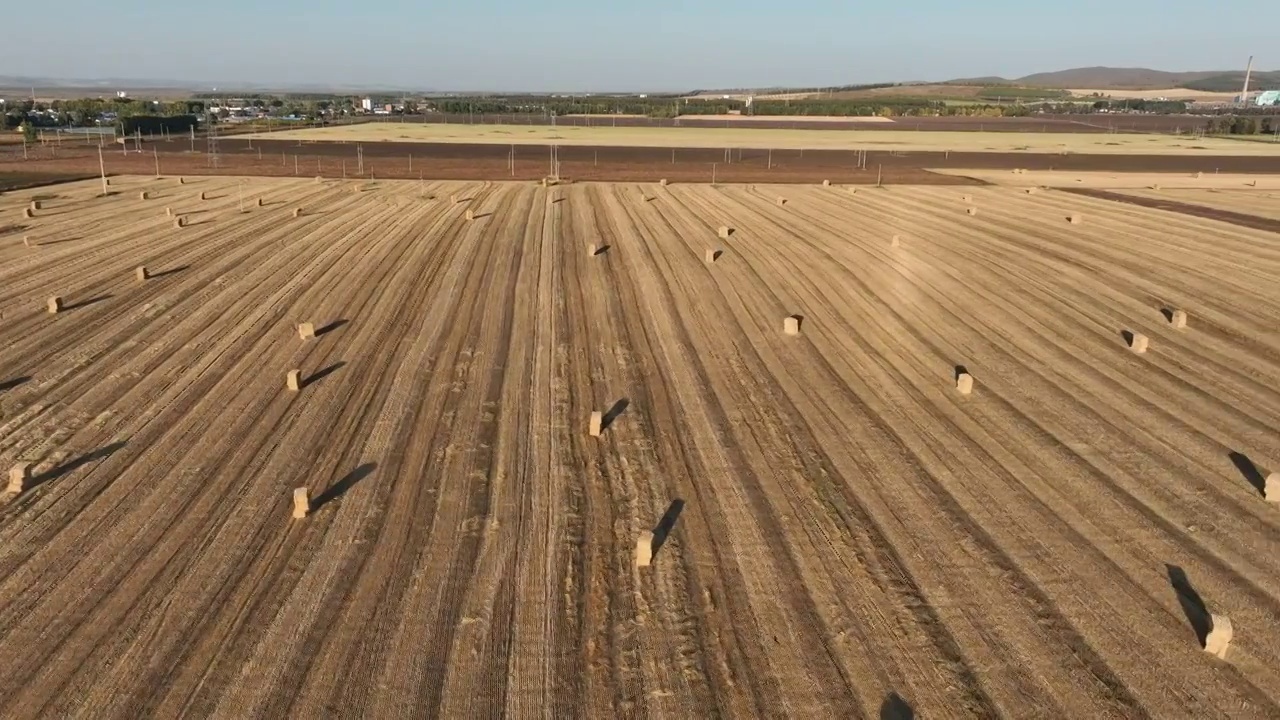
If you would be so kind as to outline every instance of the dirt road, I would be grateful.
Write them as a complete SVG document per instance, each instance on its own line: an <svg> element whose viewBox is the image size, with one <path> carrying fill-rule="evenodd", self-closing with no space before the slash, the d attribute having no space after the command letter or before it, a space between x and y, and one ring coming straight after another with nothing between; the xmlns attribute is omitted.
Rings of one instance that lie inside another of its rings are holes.
<svg viewBox="0 0 1280 720"><path fill-rule="evenodd" d="M1049 717L1273 717L1280 712L1280 511L1253 485L1280 463L1280 299L1274 290L1280 263L1274 233L1094 198L1000 187L806 187L407 182L352 183L206 177L188 181L117 178L107 199L90 182L0 195L0 466L33 462L35 477L0 510L0 717L781 717ZM1203 653L1171 580L1185 577L1209 612L1230 616L1236 635L1226 662ZM666 538L649 568L633 564L637 536L653 529ZM308 486L315 512L290 520L290 492ZM1161 308L1189 310L1189 328L1170 330ZM1125 348L1123 329L1150 336L1145 355ZM969 397L955 391L955 365L977 380ZM593 410L607 414L601 437L586 433ZM300 393L284 389L291 368L307 378ZM803 315L799 336L783 334L783 319ZM297 323L320 326L316 340L299 340ZM68 309L48 315L44 300L57 293ZM175 229L165 207L191 222Z"/></svg>

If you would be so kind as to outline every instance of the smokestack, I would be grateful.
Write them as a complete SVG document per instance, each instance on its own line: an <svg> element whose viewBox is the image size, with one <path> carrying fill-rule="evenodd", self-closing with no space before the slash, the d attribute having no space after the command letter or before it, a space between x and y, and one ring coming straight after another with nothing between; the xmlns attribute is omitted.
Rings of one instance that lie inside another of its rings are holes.
<svg viewBox="0 0 1280 720"><path fill-rule="evenodd" d="M1252 65L1254 57L1250 55L1248 62L1244 82L1244 84L1240 100L1241 104L1247 104Z"/></svg>

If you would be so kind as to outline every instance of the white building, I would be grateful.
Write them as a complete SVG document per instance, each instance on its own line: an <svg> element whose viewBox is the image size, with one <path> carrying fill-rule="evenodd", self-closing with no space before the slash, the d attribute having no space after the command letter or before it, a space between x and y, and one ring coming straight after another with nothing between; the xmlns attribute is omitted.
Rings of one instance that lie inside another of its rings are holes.
<svg viewBox="0 0 1280 720"><path fill-rule="evenodd" d="M371 112L373 109L373 103L371 98L366 97L361 100L361 107L364 112Z"/></svg>

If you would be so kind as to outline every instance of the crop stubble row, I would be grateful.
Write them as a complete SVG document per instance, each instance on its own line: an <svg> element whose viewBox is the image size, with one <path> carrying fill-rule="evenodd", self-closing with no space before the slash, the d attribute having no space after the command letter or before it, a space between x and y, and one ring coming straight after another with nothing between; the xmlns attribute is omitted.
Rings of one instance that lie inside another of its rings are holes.
<svg viewBox="0 0 1280 720"><path fill-rule="evenodd" d="M678 716L695 707L729 715L873 713L895 692L925 714L1045 712L1124 716L1244 707L1275 713L1279 582L1266 563L1275 548L1273 512L1233 473L1228 449L1278 459L1275 339L1263 332L1275 302L1256 281L1280 269L1265 233L1052 192L1025 197L1003 188L970 190L983 213L965 217L957 189L876 190L668 187L640 203L633 186L429 185L439 198L461 190L486 217L473 222L417 183L374 183L357 195L344 184L253 180L248 188L280 203L237 215L235 185L213 178L187 189L138 178L128 186L162 187L159 199L90 198L87 186L60 188L29 232L58 242L31 249L0 237L0 368L33 379L1 392L0 454L8 461L40 447L117 448L22 495L0 513L0 661L15 669L0 680L6 715L61 714L91 701L106 715L205 713L239 717L324 713L389 717L628 711ZM1231 667L1200 654L1164 575L1166 562L1184 567L1213 606L1227 609L1239 630ZM678 497L688 506L654 567L636 571L630 545ZM303 523L286 522L288 487L322 491L373 465ZM623 397L631 404L602 438L586 438L581 418ZM214 211L182 231L145 218L171 203ZM285 367L313 372L345 363L295 398L279 391ZM71 298L111 296L56 317L38 307L53 284ZM1159 327L1160 303L1193 308L1193 330L1183 335ZM301 348L291 330L302 320L348 322ZM1153 337L1151 353L1128 355L1116 334L1131 326ZM974 396L959 398L948 382L957 361L979 379ZM148 267L185 269L133 286L129 273L144 255ZM806 315L803 336L782 337L779 320L792 311ZM602 237L609 251L587 258L582 245ZM715 243L727 253L711 267L699 259ZM0 197L0 212L23 206L19 195ZM737 228L728 242L714 239L719 224ZM1083 211L1084 227L1061 220Z"/></svg>

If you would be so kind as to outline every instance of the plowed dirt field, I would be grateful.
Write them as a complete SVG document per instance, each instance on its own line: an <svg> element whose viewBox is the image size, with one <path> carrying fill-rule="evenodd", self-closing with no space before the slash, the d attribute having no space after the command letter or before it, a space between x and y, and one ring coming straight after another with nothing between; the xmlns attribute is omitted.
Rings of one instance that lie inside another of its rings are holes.
<svg viewBox="0 0 1280 720"><path fill-rule="evenodd" d="M1275 233L1097 198L1003 187L843 187L371 182L205 177L187 181L115 178L108 198L93 181L0 195L0 470L28 461L33 475L0 509L0 717L443 718L488 717L1277 717L1280 705L1280 507L1263 499L1267 470L1280 467L1280 252ZM1200 649L1206 613L1229 617L1235 634L1225 661ZM656 532L653 565L635 566L637 537ZM292 520L292 490L309 488L312 513ZM1124 330L1150 338L1144 354L1127 348ZM1170 328L1164 309L1189 312L1186 329ZM958 365L976 381L969 396L956 391ZM299 393L286 390L285 374L296 367L305 379ZM601 436L587 434L592 411L605 413ZM316 323L318 338L299 339L300 322ZM798 335L782 332L789 315L802 316Z"/></svg>

